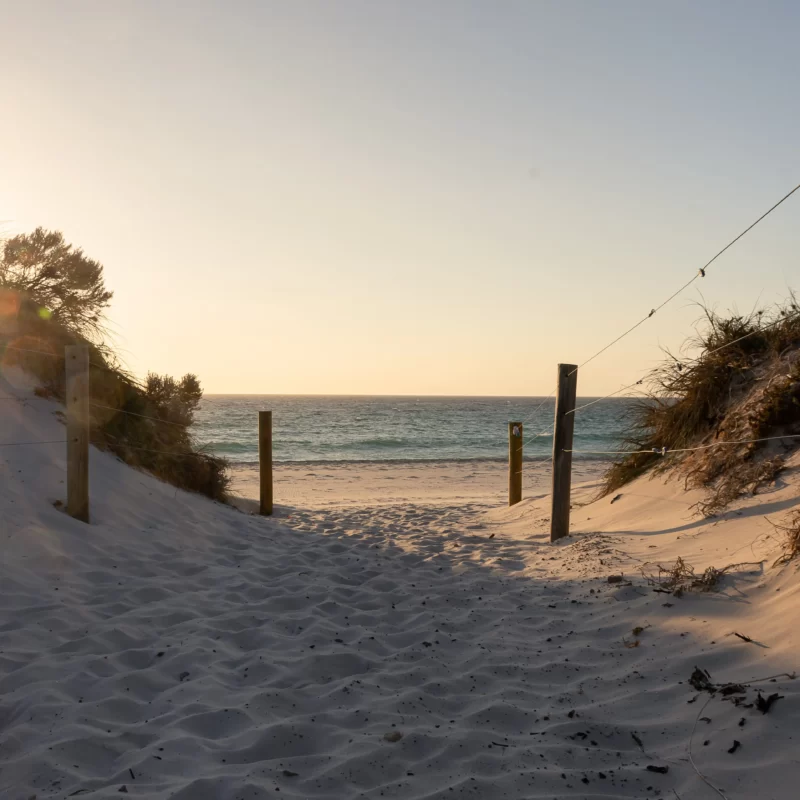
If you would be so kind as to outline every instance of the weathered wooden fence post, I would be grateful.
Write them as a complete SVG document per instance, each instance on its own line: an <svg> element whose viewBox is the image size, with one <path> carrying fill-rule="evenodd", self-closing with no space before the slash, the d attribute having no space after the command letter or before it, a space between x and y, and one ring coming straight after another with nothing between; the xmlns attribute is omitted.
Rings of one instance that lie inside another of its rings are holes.
<svg viewBox="0 0 800 800"><path fill-rule="evenodd" d="M73 518L89 523L89 354L87 346L74 345L65 347L67 442L67 511Z"/></svg>
<svg viewBox="0 0 800 800"><path fill-rule="evenodd" d="M523 422L508 422L509 448L509 506L519 503L522 498L522 474L523 452Z"/></svg>
<svg viewBox="0 0 800 800"><path fill-rule="evenodd" d="M551 527L551 543L569 534L572 453L577 380L577 366L568 364L558 364L557 390L555 410L555 424L553 440L553 469Z"/></svg>
<svg viewBox="0 0 800 800"><path fill-rule="evenodd" d="M273 472L272 449L272 411L259 411L259 451L260 473L260 514L269 516L273 514Z"/></svg>

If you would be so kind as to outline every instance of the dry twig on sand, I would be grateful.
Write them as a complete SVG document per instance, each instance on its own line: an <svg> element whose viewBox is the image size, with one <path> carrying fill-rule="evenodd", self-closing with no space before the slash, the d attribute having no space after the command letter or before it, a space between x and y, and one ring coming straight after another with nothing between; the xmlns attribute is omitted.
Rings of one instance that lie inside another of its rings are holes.
<svg viewBox="0 0 800 800"><path fill-rule="evenodd" d="M694 761L692 753L692 741L699 721L703 715L705 709L714 697L713 693L708 698L699 711L696 717L690 736L688 747L688 753L690 764L698 776L712 789L724 800L728 800L727 796L704 775L700 771Z"/></svg>
<svg viewBox="0 0 800 800"><path fill-rule="evenodd" d="M773 522L767 517L765 518L773 527L777 531L781 532L785 536L783 553L775 562L773 566L785 564L792 560L800 555L800 511L795 511L789 517L787 523L783 525L779 525Z"/></svg>
<svg viewBox="0 0 800 800"><path fill-rule="evenodd" d="M719 569L712 566L708 567L699 576L695 571L694 567L678 557L674 565L667 567L660 564L649 562L641 566L641 573L648 583L660 589L678 593L694 590L708 592L715 590L724 576L732 571L748 566L761 566L762 562L742 562L731 564Z"/></svg>
<svg viewBox="0 0 800 800"><path fill-rule="evenodd" d="M775 680L779 678L786 678L793 681L796 677L796 673L781 673L769 676L761 677L735 684L731 683L718 685L710 683L710 675L696 668L694 675L698 675L707 685L701 687L695 686L698 690L707 689L710 693L706 701L698 711L690 736L687 749L690 763L697 775L724 800L728 800L724 792L712 783L698 768L693 758L692 751L693 738L699 722L703 717L705 709L716 695L717 689L721 689L721 694L725 695L724 687L735 687L743 691L749 684ZM759 709L765 714L774 702L782 697L775 694L766 699L762 698Z"/></svg>

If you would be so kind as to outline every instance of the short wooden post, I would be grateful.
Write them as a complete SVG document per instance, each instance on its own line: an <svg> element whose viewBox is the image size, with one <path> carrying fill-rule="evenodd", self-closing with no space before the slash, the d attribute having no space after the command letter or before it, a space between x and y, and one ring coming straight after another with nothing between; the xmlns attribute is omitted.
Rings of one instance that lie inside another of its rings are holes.
<svg viewBox="0 0 800 800"><path fill-rule="evenodd" d="M67 511L73 518L89 523L89 356L88 347L80 345L65 346L67 445Z"/></svg>
<svg viewBox="0 0 800 800"><path fill-rule="evenodd" d="M509 507L522 501L522 474L523 452L523 422L508 422L509 448Z"/></svg>
<svg viewBox="0 0 800 800"><path fill-rule="evenodd" d="M553 470L551 524L551 543L569 534L571 483L571 473L575 407L577 382L577 366L568 364L558 364L558 371L553 444Z"/></svg>
<svg viewBox="0 0 800 800"><path fill-rule="evenodd" d="M259 411L259 452L260 474L260 514L268 516L273 515L273 472L272 449L272 411Z"/></svg>

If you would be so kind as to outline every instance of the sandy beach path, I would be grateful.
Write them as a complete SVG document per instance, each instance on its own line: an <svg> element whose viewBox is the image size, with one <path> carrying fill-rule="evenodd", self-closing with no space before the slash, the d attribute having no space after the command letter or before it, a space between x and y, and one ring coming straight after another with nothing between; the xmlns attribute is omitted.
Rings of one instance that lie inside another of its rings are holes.
<svg viewBox="0 0 800 800"><path fill-rule="evenodd" d="M797 770L796 741L800 710L799 682L782 680L761 688L784 696L770 715L696 692L686 682L698 664L720 681L784 672L797 667L795 572L744 572L725 593L677 599L654 592L640 580L628 585L608 584L607 575L622 569L631 574L646 557L730 558L754 539L755 515L741 508L724 526L693 522L680 488L645 483L626 488L619 502L575 508L576 536L552 547L547 540L547 502L528 499L511 509L477 500L279 507L276 519L255 517L185 494L94 450L90 464L93 495L91 526L68 518L55 503L63 494L63 448L10 450L0 460L0 503L3 508L0 642L0 797L10 799L131 796L161 800L295 800L607 798L709 797L687 760L687 744L701 709L706 717L694 754L730 797L784 800ZM45 440L58 438L62 428L52 403L32 397L12 405L6 432ZM797 502L789 486L756 503ZM763 648L727 635L734 630L758 636ZM737 756L727 753L734 739L743 743Z"/></svg>

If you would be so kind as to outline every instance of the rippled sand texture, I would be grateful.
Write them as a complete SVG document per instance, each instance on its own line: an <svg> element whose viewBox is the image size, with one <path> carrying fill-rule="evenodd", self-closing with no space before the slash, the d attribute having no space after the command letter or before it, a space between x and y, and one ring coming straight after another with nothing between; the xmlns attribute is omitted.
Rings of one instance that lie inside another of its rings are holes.
<svg viewBox="0 0 800 800"><path fill-rule="evenodd" d="M777 542L765 538L771 528L761 517L793 506L797 493L794 483L744 503L722 523L697 520L688 509L694 498L676 485L639 480L612 506L608 498L586 506L576 493L575 535L554 547L547 542L547 501L529 499L512 509L483 502L405 502L281 508L275 520L258 518L182 493L92 451L92 526L73 521L52 504L64 496L62 447L0 450L0 754L0 796L7 799L132 796L181 800L408 798L713 798L688 761L689 738L698 768L731 798L791 798L799 767L800 683L783 678L747 690L745 705L694 690L686 683L696 664L720 681L739 681L798 668L798 582L795 568L770 569ZM652 591L638 571L645 560L673 560L679 554L702 564L769 559L743 568L717 594L679 597ZM19 400L0 422L0 441L63 434L53 405L15 388ZM767 715L750 706L757 689L783 695ZM610 585L606 576L620 572L633 581ZM733 630L752 636L758 644L729 635Z"/></svg>

